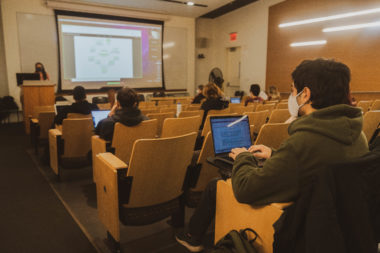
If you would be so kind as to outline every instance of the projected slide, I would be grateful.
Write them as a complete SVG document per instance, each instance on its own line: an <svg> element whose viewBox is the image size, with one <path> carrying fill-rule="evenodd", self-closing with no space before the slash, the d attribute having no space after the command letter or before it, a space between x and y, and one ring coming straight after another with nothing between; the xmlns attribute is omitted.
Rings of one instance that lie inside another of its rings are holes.
<svg viewBox="0 0 380 253"><path fill-rule="evenodd" d="M102 38L81 36L75 36L74 38L76 78L72 81L118 81L122 78L133 78L133 55L132 40L130 39Z"/></svg>
<svg viewBox="0 0 380 253"><path fill-rule="evenodd" d="M83 85L86 89L90 89L94 90L111 85L127 85L133 88L159 88L163 87L162 76L162 22L152 21L154 23L146 23L117 20L98 18L91 18L79 16L63 15L57 14L58 30L59 34L60 52L61 90L71 90L77 85Z"/></svg>

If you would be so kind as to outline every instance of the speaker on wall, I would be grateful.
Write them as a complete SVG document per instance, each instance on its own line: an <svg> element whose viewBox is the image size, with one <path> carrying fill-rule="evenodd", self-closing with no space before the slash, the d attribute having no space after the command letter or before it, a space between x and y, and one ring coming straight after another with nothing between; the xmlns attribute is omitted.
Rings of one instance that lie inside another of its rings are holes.
<svg viewBox="0 0 380 253"><path fill-rule="evenodd" d="M196 47L199 48L207 48L208 46L208 38L200 37L202 38L197 38L196 41Z"/></svg>

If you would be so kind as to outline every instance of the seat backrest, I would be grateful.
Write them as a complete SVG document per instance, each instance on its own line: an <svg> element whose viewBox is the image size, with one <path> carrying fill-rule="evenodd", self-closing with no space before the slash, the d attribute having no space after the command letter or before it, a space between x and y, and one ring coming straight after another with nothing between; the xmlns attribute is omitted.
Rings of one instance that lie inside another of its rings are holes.
<svg viewBox="0 0 380 253"><path fill-rule="evenodd" d="M282 143L289 137L288 130L288 128L289 124L285 123L273 123L269 124L264 124L261 128L255 142L255 145L262 144L275 149L279 148Z"/></svg>
<svg viewBox="0 0 380 253"><path fill-rule="evenodd" d="M272 111L269 118L268 123L283 123L288 119L289 119L291 115L290 114L288 109L276 109Z"/></svg>
<svg viewBox="0 0 380 253"><path fill-rule="evenodd" d="M111 108L111 104L109 103L101 103L97 104L97 105L100 110L110 110Z"/></svg>
<svg viewBox="0 0 380 253"><path fill-rule="evenodd" d="M115 155L124 162L128 163L130 158L133 145L136 140L141 139L154 138L157 132L157 123L158 123L157 119L143 121L139 124L135 126L129 127L124 125L120 123L116 123L114 128L114 132L112 142L112 147L115 148Z"/></svg>
<svg viewBox="0 0 380 253"><path fill-rule="evenodd" d="M370 109L371 111L376 110L380 110L380 100L375 100L371 106Z"/></svg>
<svg viewBox="0 0 380 253"><path fill-rule="evenodd" d="M125 207L145 207L167 202L174 199L178 198L183 192L182 188L187 168L191 161L197 133L194 132L186 135L168 138L150 139L141 139L136 141L133 147L132 153L127 173L127 176L133 177L132 187L130 194L129 202Z"/></svg>
<svg viewBox="0 0 380 253"><path fill-rule="evenodd" d="M159 100L157 105L160 105L158 106L163 105L173 105L174 103L174 99L169 99L171 100Z"/></svg>
<svg viewBox="0 0 380 253"><path fill-rule="evenodd" d="M48 137L48 132L49 130L52 126L54 121L55 113L53 112L40 112L38 116L38 120L40 131L40 133L39 138L43 139L47 139Z"/></svg>
<svg viewBox="0 0 380 253"><path fill-rule="evenodd" d="M188 111L199 110L200 110L201 106L201 104L190 104L187 108Z"/></svg>
<svg viewBox="0 0 380 253"><path fill-rule="evenodd" d="M281 102L276 105L276 109L288 109L288 103L286 102Z"/></svg>
<svg viewBox="0 0 380 253"><path fill-rule="evenodd" d="M54 107L53 105L50 105L46 106L35 106L33 107L32 118L38 118L39 113L42 112L54 112Z"/></svg>
<svg viewBox="0 0 380 253"><path fill-rule="evenodd" d="M157 119L157 136L161 136L162 129L164 120L167 118L175 118L175 113L173 112L167 112L165 113L152 113L145 115L150 119Z"/></svg>
<svg viewBox="0 0 380 253"><path fill-rule="evenodd" d="M177 109L175 108L161 108L160 111L162 113L170 113L168 112L172 113L176 113Z"/></svg>
<svg viewBox="0 0 380 253"><path fill-rule="evenodd" d="M93 123L92 119L88 118L84 118L70 119L68 118L63 120L62 129L62 138L64 141L64 150L63 157L68 158L81 157L85 157L91 149L91 136L94 134Z"/></svg>
<svg viewBox="0 0 380 253"><path fill-rule="evenodd" d="M140 101L139 104L140 109L144 107L154 107L156 105L156 101L148 101L150 102L146 101Z"/></svg>
<svg viewBox="0 0 380 253"><path fill-rule="evenodd" d="M226 109L216 110L212 109L214 110L210 110L209 109L208 114L212 115L223 114L230 113L230 108L224 108Z"/></svg>
<svg viewBox="0 0 380 253"><path fill-rule="evenodd" d="M369 110L369 109L371 106L373 102L372 100L364 101L363 99L361 102L360 100L357 104L357 107L361 108L364 114L365 113Z"/></svg>
<svg viewBox="0 0 380 253"><path fill-rule="evenodd" d="M141 113L144 115L146 115L150 113L158 113L160 112L158 107L150 107L148 108L140 108Z"/></svg>
<svg viewBox="0 0 380 253"><path fill-rule="evenodd" d="M235 113L217 114L213 114L209 112L207 115L203 128L201 133L202 134L200 135L205 137L208 133L209 132L211 131L210 121L210 117L213 116L223 116L238 115Z"/></svg>
<svg viewBox="0 0 380 253"><path fill-rule="evenodd" d="M176 103L187 104L185 105L190 104L191 101L189 97L188 99L182 98L184 99L178 99L177 98Z"/></svg>
<svg viewBox="0 0 380 253"><path fill-rule="evenodd" d="M269 115L269 111L267 110L263 111L255 112L245 112L244 115L248 115L250 125L254 125L254 129L253 132L257 135L260 130L262 125L266 123L266 121Z"/></svg>
<svg viewBox="0 0 380 253"><path fill-rule="evenodd" d="M238 107L236 106L230 108L230 112L232 113L243 114L245 112L254 112L255 110L256 104L251 105L250 103L249 105L245 106L243 105Z"/></svg>
<svg viewBox="0 0 380 253"><path fill-rule="evenodd" d="M255 111L257 112L267 110L269 110L269 115L276 106L276 104L274 103L270 103L268 104L259 104L256 106L256 110Z"/></svg>
<svg viewBox="0 0 380 253"><path fill-rule="evenodd" d="M181 111L178 117L180 118L187 117L200 116L202 119L204 112L203 110L195 110L193 111Z"/></svg>
<svg viewBox="0 0 380 253"><path fill-rule="evenodd" d="M168 118L164 120L161 136L161 138L165 138L174 136L178 136L186 134L193 132L198 132L201 122L201 117L199 116L192 116L194 117L176 118Z"/></svg>
<svg viewBox="0 0 380 253"><path fill-rule="evenodd" d="M75 119L76 118L92 118L91 114L87 114L75 113L68 113L67 116L67 118Z"/></svg>
<svg viewBox="0 0 380 253"><path fill-rule="evenodd" d="M370 141L370 139L377 128L380 122L380 111L369 111L365 113L363 117L363 131L367 139L367 141Z"/></svg>

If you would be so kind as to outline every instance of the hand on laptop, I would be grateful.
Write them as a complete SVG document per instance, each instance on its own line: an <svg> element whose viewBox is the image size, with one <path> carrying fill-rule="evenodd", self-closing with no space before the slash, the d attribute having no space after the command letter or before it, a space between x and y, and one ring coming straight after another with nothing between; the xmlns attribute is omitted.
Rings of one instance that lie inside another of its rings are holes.
<svg viewBox="0 0 380 253"><path fill-rule="evenodd" d="M265 159L269 159L270 158L272 153L272 149L264 145L253 145L247 150L250 152L257 158Z"/></svg>
<svg viewBox="0 0 380 253"><path fill-rule="evenodd" d="M110 117L114 115L116 111L119 107L119 105L117 101L112 108L109 114L107 115Z"/></svg>
<svg viewBox="0 0 380 253"><path fill-rule="evenodd" d="M245 148L234 148L234 150L233 148L229 154L229 158L230 156L234 161L238 155L243 152L247 152L249 151Z"/></svg>

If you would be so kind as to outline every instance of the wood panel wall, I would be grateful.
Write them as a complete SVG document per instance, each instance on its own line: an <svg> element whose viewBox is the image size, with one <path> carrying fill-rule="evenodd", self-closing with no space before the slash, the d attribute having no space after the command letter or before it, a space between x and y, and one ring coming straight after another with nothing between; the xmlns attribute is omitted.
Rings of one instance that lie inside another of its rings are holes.
<svg viewBox="0 0 380 253"><path fill-rule="evenodd" d="M380 97L380 27L368 28L346 31L327 33L322 32L322 28L370 22L380 21L380 13L323 22L283 28L277 27L281 23L333 15L348 12L380 7L380 1L374 0L289 0L270 7L269 12L268 41L267 61L266 86L275 85L279 88L280 92L289 92L291 81L291 73L302 60L307 59L312 59L320 57L329 58L333 58L346 64L351 70L351 91L361 96L376 97ZM312 40L327 40L327 44L315 46L297 47L289 47L292 42L314 41Z"/></svg>

